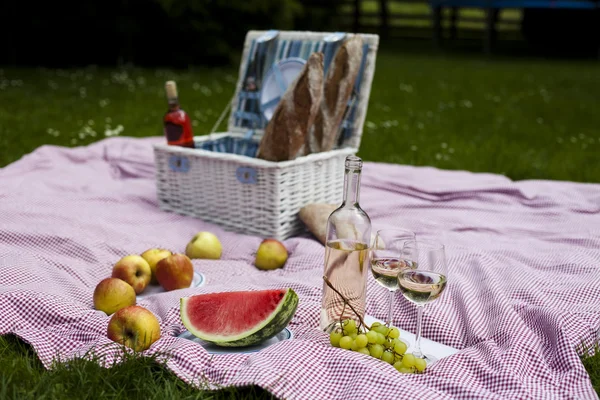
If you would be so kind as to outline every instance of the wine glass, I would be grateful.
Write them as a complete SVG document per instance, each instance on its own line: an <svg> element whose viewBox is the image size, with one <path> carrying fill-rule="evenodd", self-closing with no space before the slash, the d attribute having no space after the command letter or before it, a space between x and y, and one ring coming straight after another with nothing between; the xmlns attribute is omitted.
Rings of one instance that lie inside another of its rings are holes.
<svg viewBox="0 0 600 400"><path fill-rule="evenodd" d="M447 266L444 245L437 241L431 240L417 240L405 243L401 256L403 261L412 264L412 268L401 270L398 276L399 289L405 298L417 306L417 321L415 347L413 353L415 357L422 358L429 364L437 360L432 356L423 354L421 350L421 333L423 309L425 305L439 298L446 286L447 280Z"/></svg>
<svg viewBox="0 0 600 400"><path fill-rule="evenodd" d="M371 271L377 283L389 290L388 313L386 325L391 327L392 317L393 297L395 292L399 286L397 276L400 271L409 266L400 257L405 243L416 240L416 235L411 231L403 229L382 229L377 232L372 248L371 255Z"/></svg>

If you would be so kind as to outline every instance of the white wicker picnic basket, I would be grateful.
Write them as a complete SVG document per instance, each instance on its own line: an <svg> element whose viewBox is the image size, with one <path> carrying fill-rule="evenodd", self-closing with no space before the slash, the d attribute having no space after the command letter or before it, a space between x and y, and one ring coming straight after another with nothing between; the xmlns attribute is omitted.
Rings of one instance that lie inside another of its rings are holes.
<svg viewBox="0 0 600 400"><path fill-rule="evenodd" d="M267 102L261 99L261 91L247 91L245 85L250 67L263 79L280 62L287 59L307 59L312 52L321 51L325 54L325 68L344 38L354 34L318 32L282 31L249 31L246 37L236 90L232 103L227 132L196 136L194 149L158 143L154 147L157 192L160 209L194 217L223 226L227 230L269 238L284 240L305 230L298 216L299 209L308 204L318 202L341 203L345 157L358 152L373 78L378 41L378 35L361 34L364 44L361 70L341 128L340 142L334 150L312 154L289 161L273 162L255 158L256 150L266 124L265 107L275 107L277 99Z"/></svg>

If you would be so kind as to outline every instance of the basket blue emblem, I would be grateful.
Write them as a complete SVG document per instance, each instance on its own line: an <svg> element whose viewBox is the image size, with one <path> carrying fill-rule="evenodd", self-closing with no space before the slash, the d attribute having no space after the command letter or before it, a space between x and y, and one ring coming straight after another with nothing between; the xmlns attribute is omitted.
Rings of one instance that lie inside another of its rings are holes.
<svg viewBox="0 0 600 400"><path fill-rule="evenodd" d="M256 184L258 180L258 175L256 169L255 169L251 167L238 167L236 171L236 176L238 180L242 183L247 184Z"/></svg>
<svg viewBox="0 0 600 400"><path fill-rule="evenodd" d="M190 167L190 163L188 158L184 156L172 155L169 159L169 167L171 171L178 172L188 172Z"/></svg>

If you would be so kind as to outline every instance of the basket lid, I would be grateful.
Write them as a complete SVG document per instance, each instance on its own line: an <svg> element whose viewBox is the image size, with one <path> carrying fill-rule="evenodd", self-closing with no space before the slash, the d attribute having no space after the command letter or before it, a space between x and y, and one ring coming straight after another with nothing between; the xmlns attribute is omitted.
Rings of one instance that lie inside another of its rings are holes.
<svg viewBox="0 0 600 400"><path fill-rule="evenodd" d="M251 130L262 135L272 113L288 85L301 70L305 62L313 52L323 52L325 74L337 50L346 39L356 35L360 35L363 40L363 55L357 79L342 122L339 147L348 147L359 148L374 74L376 54L379 40L378 35L370 34L356 34L340 32L272 31L249 31L246 36L235 94L232 101L228 127L229 132L245 133Z"/></svg>

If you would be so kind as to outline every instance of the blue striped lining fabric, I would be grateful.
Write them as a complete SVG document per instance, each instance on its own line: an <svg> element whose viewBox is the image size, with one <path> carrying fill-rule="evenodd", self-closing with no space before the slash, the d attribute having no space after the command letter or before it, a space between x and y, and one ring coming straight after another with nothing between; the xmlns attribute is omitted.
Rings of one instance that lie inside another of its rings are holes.
<svg viewBox="0 0 600 400"><path fill-rule="evenodd" d="M205 141L198 141L194 144L196 149L201 149L215 152L242 155L254 158L256 156L259 144L257 140L250 138L242 137L226 136L217 139Z"/></svg>

